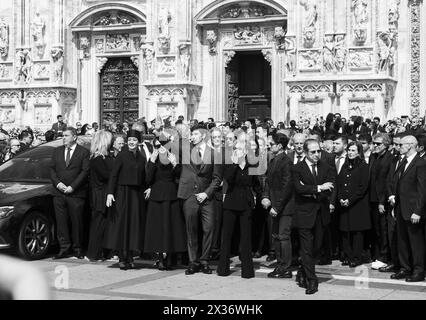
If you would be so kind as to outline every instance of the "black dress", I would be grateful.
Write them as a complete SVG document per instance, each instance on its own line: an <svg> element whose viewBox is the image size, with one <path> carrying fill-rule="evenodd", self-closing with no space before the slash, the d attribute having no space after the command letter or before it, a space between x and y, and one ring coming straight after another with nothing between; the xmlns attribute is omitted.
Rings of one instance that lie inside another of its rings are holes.
<svg viewBox="0 0 426 320"><path fill-rule="evenodd" d="M104 258L103 253L104 242L106 237L107 221L106 195L110 173L113 167L114 159L110 156L103 157L99 156L90 160L90 200L92 216L91 215L90 232L90 239L87 253L87 257L92 260L98 260Z"/></svg>
<svg viewBox="0 0 426 320"><path fill-rule="evenodd" d="M146 215L144 193L146 189L145 184L145 171L146 159L144 155L138 151L134 153L130 151L125 147L117 156L110 177L108 187L108 194L113 194L115 198L115 208L114 213L110 218L108 230L108 236L105 242L105 247L111 249L124 253L138 251L142 251L144 246L144 236Z"/></svg>
<svg viewBox="0 0 426 320"><path fill-rule="evenodd" d="M165 165L158 159L155 163L149 161L147 167L147 183L151 189L151 193L148 204L146 223L145 242L145 252L164 252L168 253L183 252L187 250L187 243L184 217L181 211L177 196L177 190L176 179L179 173L175 170L171 164Z"/></svg>

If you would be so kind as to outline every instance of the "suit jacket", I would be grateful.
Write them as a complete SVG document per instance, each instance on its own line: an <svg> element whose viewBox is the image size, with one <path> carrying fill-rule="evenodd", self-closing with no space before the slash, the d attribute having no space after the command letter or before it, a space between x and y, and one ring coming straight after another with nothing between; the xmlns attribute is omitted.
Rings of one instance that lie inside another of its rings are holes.
<svg viewBox="0 0 426 320"><path fill-rule="evenodd" d="M116 157L113 168L111 172L108 187L108 194L115 194L115 192L117 185L123 185L137 187L144 189L146 185L146 173L145 169L147 160L146 161L145 153L137 151L136 156L125 147L124 147L120 153Z"/></svg>
<svg viewBox="0 0 426 320"><path fill-rule="evenodd" d="M56 134L59 131L65 131L67 127L68 126L64 123L62 123L62 125L57 122L52 125L52 129Z"/></svg>
<svg viewBox="0 0 426 320"><path fill-rule="evenodd" d="M285 153L281 153L270 162L266 179L265 188L263 194L263 198L267 198L271 201L272 207L279 214L291 215L293 214L292 210L285 210L292 198L293 192L293 187L292 174L293 164L289 157Z"/></svg>
<svg viewBox="0 0 426 320"><path fill-rule="evenodd" d="M243 170L239 165L233 164L231 165L226 165L224 169L223 176L228 186L227 192L223 204L223 209L238 211L244 211L256 208L254 198L261 193L260 182L258 176L249 174L249 169L250 167L247 163Z"/></svg>
<svg viewBox="0 0 426 320"><path fill-rule="evenodd" d="M214 158L215 160L214 150L206 145L204 155L201 164L194 164L191 160L189 164L185 164L180 161L181 164L178 169L180 173L180 176L178 192L178 198L185 200L195 194L206 192L209 200L213 198L214 194L220 187L222 179L222 169L220 164L215 163ZM179 159L183 159L181 155Z"/></svg>
<svg viewBox="0 0 426 320"><path fill-rule="evenodd" d="M402 216L404 220L409 221L413 212L425 219L426 189L426 161L420 158L418 154L417 154L405 171L402 174L398 182L396 182L396 205L400 206Z"/></svg>
<svg viewBox="0 0 426 320"><path fill-rule="evenodd" d="M53 152L50 166L51 180L54 187L56 197L63 194L55 187L61 182L67 186L71 186L74 191L70 196L84 198L87 194L87 180L90 168L89 155L89 151L80 145L77 145L73 153L68 166L66 166L65 159L65 146L57 147Z"/></svg>
<svg viewBox="0 0 426 320"><path fill-rule="evenodd" d="M306 161L303 161L294 166L293 175L293 179L295 190L295 212L294 216L295 222L295 226L299 228L313 228L318 212L320 212L323 225L329 224L331 219L329 207L330 202L331 192L324 192L318 193L318 186L328 182L335 184L335 169L331 167L324 161L319 161L317 165L317 177L316 182Z"/></svg>
<svg viewBox="0 0 426 320"><path fill-rule="evenodd" d="M94 212L100 212L104 214L106 213L106 201L108 182L114 163L114 159L111 155L104 158L99 156L90 160L90 175L91 207Z"/></svg>
<svg viewBox="0 0 426 320"><path fill-rule="evenodd" d="M370 189L369 196L370 202L377 202L383 205L387 204L387 196L386 185L387 179L392 162L393 158L392 154L387 150L383 155L379 156L376 154L372 154L370 158L369 165L370 179L369 183Z"/></svg>

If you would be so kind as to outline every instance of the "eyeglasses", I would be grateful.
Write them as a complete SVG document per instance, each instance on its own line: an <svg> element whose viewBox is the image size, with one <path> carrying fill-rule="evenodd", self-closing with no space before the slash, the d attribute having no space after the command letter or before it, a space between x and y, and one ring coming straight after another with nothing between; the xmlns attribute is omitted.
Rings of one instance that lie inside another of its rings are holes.
<svg viewBox="0 0 426 320"><path fill-rule="evenodd" d="M401 146L405 145L411 145L414 143L398 143L400 144L395 144L395 146L403 147Z"/></svg>

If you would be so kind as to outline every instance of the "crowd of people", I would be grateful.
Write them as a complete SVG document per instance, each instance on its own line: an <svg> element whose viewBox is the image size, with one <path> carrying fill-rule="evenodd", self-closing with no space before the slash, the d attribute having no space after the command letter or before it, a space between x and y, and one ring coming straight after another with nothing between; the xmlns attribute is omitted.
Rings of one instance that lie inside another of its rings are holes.
<svg viewBox="0 0 426 320"><path fill-rule="evenodd" d="M389 121L383 126L377 117L372 120L353 116L348 122L339 114L330 114L312 124L309 120L291 121L289 128L280 122L275 126L271 119L251 119L244 122L216 124L211 117L206 123L192 120L186 125L182 116L172 125L170 120L153 119L149 125L142 119L131 126L115 124L107 120L100 129L97 124L72 127L65 125L60 116L52 128L53 138L61 138L64 145L53 152L51 167L51 180L55 188L54 203L60 252L54 258L60 259L73 254L80 258L87 256L91 261L106 260L117 254L119 268L125 270L135 268L134 257L151 254L160 270L169 270L179 261L186 265L185 275L201 272L211 275L210 261L218 259L217 276L230 275L230 257L237 254L241 261L241 276L248 279L255 276L253 260L265 255L268 262L276 261L275 269L267 275L271 278L291 278L293 268L298 268L296 282L310 294L317 292L319 287L314 265L327 265L338 259L349 269L367 263L381 272L391 272L391 279L404 279L409 282L424 281L425 240L426 168L425 156L426 138L423 119L403 117ZM85 245L85 229L84 208L88 202L92 210L88 246ZM76 143L84 128L83 134L93 136L90 151ZM10 150L17 147L11 138Z"/></svg>

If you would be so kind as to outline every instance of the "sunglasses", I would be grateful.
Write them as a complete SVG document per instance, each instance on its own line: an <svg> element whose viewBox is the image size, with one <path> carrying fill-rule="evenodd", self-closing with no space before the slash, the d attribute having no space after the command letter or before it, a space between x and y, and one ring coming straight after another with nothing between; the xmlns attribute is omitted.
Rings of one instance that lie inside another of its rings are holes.
<svg viewBox="0 0 426 320"><path fill-rule="evenodd" d="M384 144L383 143L373 142L374 147L375 146L379 146Z"/></svg>

